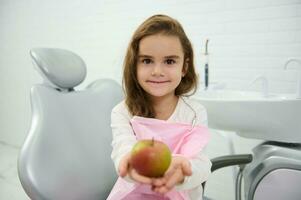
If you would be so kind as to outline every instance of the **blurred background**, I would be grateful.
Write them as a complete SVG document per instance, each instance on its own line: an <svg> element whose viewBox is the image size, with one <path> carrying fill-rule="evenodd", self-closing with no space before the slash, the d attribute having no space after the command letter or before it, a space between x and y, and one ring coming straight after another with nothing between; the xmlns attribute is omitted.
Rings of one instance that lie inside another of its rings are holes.
<svg viewBox="0 0 301 200"><path fill-rule="evenodd" d="M251 81L259 75L265 74L269 80L269 88L270 92L294 93L296 89L297 73L293 70L285 70L284 65L287 60L293 58L301 59L301 0L172 0L158 1L130 0L126 1L116 0L55 0L49 1L27 0L0 0L0 88L1 92L0 103L0 199L7 200L24 200L29 199L22 189L17 176L16 166L18 153L27 135L31 118L31 110L29 94L31 85L42 82L40 76L34 69L29 56L29 49L36 47L49 47L69 49L82 57L87 66L87 79L76 89L81 89L96 79L105 77L114 79L121 83L122 65L126 49L132 34L139 24L150 16L156 14L166 14L179 20L183 26L194 47L196 69L200 77L200 89L203 85L205 40L209 38L209 57L210 79L212 84L223 83L229 89L245 89ZM214 175L215 183L208 186L208 192L214 196L224 199L233 199L234 191L232 187L233 183L224 182L227 178L231 180L231 171L222 170ZM211 144L208 154L212 157L227 152L226 143L223 147L223 142L229 138L218 137L226 133L222 131L212 130L215 135L212 139L216 142ZM237 153L249 152L259 141L241 138L234 133L229 133ZM258 82L250 90L260 90L262 86Z"/></svg>

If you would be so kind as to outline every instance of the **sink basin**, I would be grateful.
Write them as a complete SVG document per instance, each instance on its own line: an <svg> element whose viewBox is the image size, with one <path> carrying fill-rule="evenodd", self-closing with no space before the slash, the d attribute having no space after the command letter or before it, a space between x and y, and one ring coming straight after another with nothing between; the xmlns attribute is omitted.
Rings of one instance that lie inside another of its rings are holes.
<svg viewBox="0 0 301 200"><path fill-rule="evenodd" d="M301 143L301 99L297 99L292 95L270 95L266 97L263 97L262 93L256 92L233 91L229 90L219 90L215 91L202 91L197 93L194 97L206 107L208 114L208 120L210 128L232 131L236 132L240 136L257 139L294 143Z"/></svg>

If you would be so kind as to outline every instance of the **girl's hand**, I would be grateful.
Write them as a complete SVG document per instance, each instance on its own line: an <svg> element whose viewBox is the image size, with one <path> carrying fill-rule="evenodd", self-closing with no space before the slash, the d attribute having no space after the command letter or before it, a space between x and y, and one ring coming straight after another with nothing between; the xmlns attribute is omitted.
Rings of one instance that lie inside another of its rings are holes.
<svg viewBox="0 0 301 200"><path fill-rule="evenodd" d="M130 165L130 158L131 154L129 153L122 158L120 162L118 172L119 170L119 176L124 177L128 174L131 179L140 183L146 184L150 184L152 183L152 179L148 177L144 176L141 175L136 172Z"/></svg>
<svg viewBox="0 0 301 200"><path fill-rule="evenodd" d="M164 177L156 179L153 179L152 183L152 187L153 191L163 194L164 194L171 190L175 186L178 184L182 183L184 180L185 176L191 176L192 172L189 160L186 158L177 156L172 158L172 160L171 164L166 172L165 171Z"/></svg>

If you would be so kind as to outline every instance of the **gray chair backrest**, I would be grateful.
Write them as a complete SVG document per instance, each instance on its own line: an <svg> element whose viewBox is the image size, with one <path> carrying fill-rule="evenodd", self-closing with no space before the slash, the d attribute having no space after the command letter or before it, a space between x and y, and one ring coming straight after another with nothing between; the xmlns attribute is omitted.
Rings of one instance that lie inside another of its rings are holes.
<svg viewBox="0 0 301 200"><path fill-rule="evenodd" d="M100 79L89 85L85 90L79 91L74 91L71 87L67 91L56 84L50 76L49 81L58 87L56 88L46 84L34 85L31 90L32 120L30 130L20 153L18 163L18 171L20 180L23 187L26 192L31 199L44 200L97 200L106 199L115 182L117 177L113 163L110 157L111 151L111 141L110 114L113 107L123 98L121 86L113 80L109 79ZM64 58L67 60L74 59L71 53ZM34 51L39 58L39 52L46 49L39 49ZM55 60L53 53L48 56ZM58 49L51 49L55 51Z"/></svg>

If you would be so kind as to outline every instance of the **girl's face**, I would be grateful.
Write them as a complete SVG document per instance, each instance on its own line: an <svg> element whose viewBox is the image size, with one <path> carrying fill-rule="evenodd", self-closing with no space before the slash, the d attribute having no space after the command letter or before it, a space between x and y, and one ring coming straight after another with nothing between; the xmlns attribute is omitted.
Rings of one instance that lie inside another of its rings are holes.
<svg viewBox="0 0 301 200"><path fill-rule="evenodd" d="M182 78L185 74L188 65L186 61L184 66L184 55L180 41L178 37L159 34L148 36L140 40L139 48L137 66L137 77L139 84L152 98L169 96L171 95L175 96L175 90L180 83Z"/></svg>

